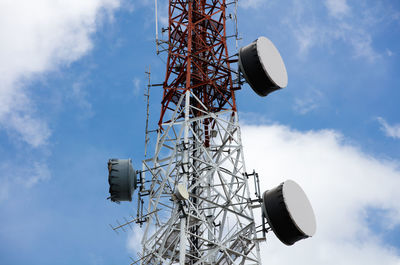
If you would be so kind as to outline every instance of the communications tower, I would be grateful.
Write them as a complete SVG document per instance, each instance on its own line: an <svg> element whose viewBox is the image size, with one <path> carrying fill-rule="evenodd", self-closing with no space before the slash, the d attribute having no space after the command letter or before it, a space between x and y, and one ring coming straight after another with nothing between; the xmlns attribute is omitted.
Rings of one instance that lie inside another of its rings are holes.
<svg viewBox="0 0 400 265"><path fill-rule="evenodd" d="M168 53L166 76L162 85L163 94L154 155L143 160L140 172L133 169L131 160L111 159L108 164L111 201L131 201L133 192L138 186L138 217L112 228L116 230L134 222L145 226L141 250L137 264L166 264L195 265L261 264L259 243L265 239L265 235L270 229L286 244L290 245L299 240L313 235L315 231L315 220L307 198L297 184L291 181L287 181L261 195L256 172L247 173L245 164L236 104L235 93L245 81L261 96L286 86L287 82L286 70L278 51L269 39L261 37L232 56L228 55L226 22L228 3L224 0L169 0L169 16L167 49ZM263 213L258 224L254 215L254 208L261 208ZM251 198L249 182L255 180L255 197ZM295 202L302 201L302 210L292 209ZM234 71L231 64L239 65Z"/></svg>

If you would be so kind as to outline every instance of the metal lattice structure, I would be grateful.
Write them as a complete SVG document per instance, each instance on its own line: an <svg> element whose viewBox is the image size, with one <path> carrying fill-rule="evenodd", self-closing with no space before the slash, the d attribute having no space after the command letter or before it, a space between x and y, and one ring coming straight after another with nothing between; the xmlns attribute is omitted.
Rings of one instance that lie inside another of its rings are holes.
<svg viewBox="0 0 400 265"><path fill-rule="evenodd" d="M226 109L236 110L234 90L238 88L233 86L230 65L226 40L226 5L225 0L215 1L206 0L188 1L175 1L169 0L169 43L168 58L166 76L164 84L164 93L162 103L161 115L159 125L170 119L166 117L168 110L173 112L176 108L181 109L185 106L177 104L180 97L189 89L199 100L199 102L193 101L192 103L199 109L201 103L207 107L208 111L217 112ZM203 115L202 111L194 111L188 115L191 117Z"/></svg>
<svg viewBox="0 0 400 265"><path fill-rule="evenodd" d="M258 175L254 170L251 174L246 173L235 99L235 90L240 89L242 76L258 95L264 96L287 85L287 71L278 50L268 38L261 37L241 49L232 58L228 54L226 29L227 5L234 4L237 9L237 0L228 3L224 0L169 0L169 22L168 41L160 42L167 45L168 57L165 81L160 85L151 85L149 72L149 83L147 93L147 110L145 148L145 157L141 171L134 171L131 159L110 159L108 163L110 200L114 202L131 201L134 190L139 186L137 217L111 228L116 231L132 223L145 224L142 240L142 250L138 254L139 260L131 264L228 265L261 265L259 242L265 240L267 232L272 230L283 244L292 245L300 240L312 237L316 231L316 222L312 207L305 193L297 183L291 180L284 181L280 185L261 194ZM163 95L161 113L158 125L155 151L151 159L147 157L149 104L150 86L163 86ZM254 177L255 198L251 200L248 179L250 175ZM253 208L260 208L258 221L262 224L256 227ZM237 62L238 72L231 71L230 64ZM234 35L238 41L237 26ZM159 43L156 30L157 52ZM233 73L237 78L235 82L232 78ZM139 182L136 173L140 175Z"/></svg>
<svg viewBox="0 0 400 265"><path fill-rule="evenodd" d="M159 133L155 157L144 162L146 168L151 172L152 180L149 194L149 204L147 212L150 213L142 243L143 243L142 264L260 264L259 251L256 235L254 218L251 206L248 182L245 172L245 167L239 126L236 111L227 110L216 113L207 111L204 105L201 111L205 114L200 117L189 118L189 113L200 110L189 103L191 98L196 98L189 90L178 100L178 104L186 102L186 107L181 110L176 110L168 123L162 124L163 130ZM205 135L204 130L205 120L213 119L214 129L208 146L205 145ZM175 197L177 184L183 184L189 192L189 200L179 200ZM183 113L185 118L180 120Z"/></svg>
<svg viewBox="0 0 400 265"><path fill-rule="evenodd" d="M155 153L153 157L143 161L143 168L151 173L151 185L145 192L148 197L148 206L146 220L146 227L142 242L141 264L261 264L255 225L244 160L234 92L239 87L234 87L226 40L226 0L200 0L178 1L169 0L169 44L166 78L163 86L164 92ZM178 184L186 188L189 194L188 200L180 199L177 193Z"/></svg>

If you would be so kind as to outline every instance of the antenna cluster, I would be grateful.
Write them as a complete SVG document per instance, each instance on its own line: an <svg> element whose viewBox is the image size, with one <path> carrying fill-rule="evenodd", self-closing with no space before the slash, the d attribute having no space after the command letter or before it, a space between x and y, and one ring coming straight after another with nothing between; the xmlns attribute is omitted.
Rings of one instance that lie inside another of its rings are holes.
<svg viewBox="0 0 400 265"><path fill-rule="evenodd" d="M114 231L123 230L133 224L145 225L144 234L141 242L143 247L135 264L192 264L200 265L261 264L260 242L265 241L267 232L272 231L285 245L291 245L300 240L313 236L316 230L315 217L310 203L301 187L293 181L287 180L276 187L261 193L258 172L247 173L245 163L236 103L236 92L246 83L260 96L264 97L272 92L287 86L288 80L286 69L279 51L267 37L260 37L253 42L241 48L237 54L229 57L227 40L233 36L238 44L237 15L238 1L233 2L206 0L169 1L169 26L161 32L168 32L168 41L160 40L158 35L157 0L155 0L157 54L164 51L168 52L165 78L163 84L151 85L150 68L146 73L149 79L145 96L147 104L145 135L145 151L141 170L134 170L131 159L110 159L108 163L110 191L110 200L114 202L131 201L137 189L137 216L111 227ZM150 87L162 86L163 94L158 129L153 131L148 130ZM148 156L149 132L157 132L155 148L152 156ZM234 35L227 36L226 19L233 19L235 26ZM250 180L254 182L254 196L250 191ZM260 218L255 218L255 209L260 209ZM231 6L234 11L233 15L227 11ZM232 70L235 63L238 70Z"/></svg>

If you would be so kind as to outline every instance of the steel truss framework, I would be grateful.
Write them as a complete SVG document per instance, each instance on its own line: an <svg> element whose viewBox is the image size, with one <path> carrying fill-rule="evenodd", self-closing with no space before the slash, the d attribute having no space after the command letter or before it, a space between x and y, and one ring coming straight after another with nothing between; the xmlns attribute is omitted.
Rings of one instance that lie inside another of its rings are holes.
<svg viewBox="0 0 400 265"><path fill-rule="evenodd" d="M239 125L236 111L226 110L219 112L210 112L194 94L188 91L178 99L178 104L188 103L184 109L175 109L170 122L162 124L163 130L159 133L154 157L143 162L144 166L151 174L152 179L149 194L148 216L146 228L142 243L141 264L261 264L252 207L249 191L248 180L245 174L245 167ZM204 123L207 119L211 119L215 125L209 145L205 146ZM177 184L182 184L187 187L189 194L189 200L179 200L175 195ZM204 115L189 118L189 114L199 111ZM198 104L190 104L195 99ZM196 107L199 103L201 108Z"/></svg>
<svg viewBox="0 0 400 265"><path fill-rule="evenodd" d="M234 93L238 87L234 87L226 40L226 0L169 0L169 45L166 77L162 87L164 91L155 153L153 157L142 162L144 170L151 173L151 185L140 192L148 196L148 206L146 214L146 227L142 242L143 250L140 254L141 264L210 264L261 264L255 225L244 161ZM186 188L190 197L186 201L176 195L178 184Z"/></svg>
<svg viewBox="0 0 400 265"><path fill-rule="evenodd" d="M233 86L230 65L230 59L228 55L226 29L226 0L169 0L169 42L168 57L161 113L159 124L169 120L165 113L173 111L177 108L183 109L182 105L177 104L180 97L189 89L211 112L217 112L226 109L236 110L234 91L239 88ZM203 113L194 111L191 115L197 116ZM205 130L206 138L209 131ZM204 125L207 126L207 120Z"/></svg>

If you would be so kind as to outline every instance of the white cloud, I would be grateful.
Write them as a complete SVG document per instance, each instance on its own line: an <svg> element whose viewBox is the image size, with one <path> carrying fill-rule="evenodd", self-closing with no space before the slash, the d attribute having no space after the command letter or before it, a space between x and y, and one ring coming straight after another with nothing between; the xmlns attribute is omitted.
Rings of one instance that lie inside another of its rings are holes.
<svg viewBox="0 0 400 265"><path fill-rule="evenodd" d="M21 139L33 147L38 147L46 144L46 142L51 133L51 132L46 123L42 120L36 117L35 116L36 109L25 93L26 91L19 87L14 89L13 91L8 91L11 93L4 95L0 90L0 105L2 106L0 110L0 129L5 129L11 137L23 138Z"/></svg>
<svg viewBox="0 0 400 265"><path fill-rule="evenodd" d="M376 59L380 59L381 55L377 53L374 49L372 44L373 40L371 35L365 31L361 30L357 30L352 38L348 38L355 52L354 53L354 57L365 58L369 61L372 62L376 61Z"/></svg>
<svg viewBox="0 0 400 265"><path fill-rule="evenodd" d="M167 29L169 24L169 17L168 13L169 7L168 9L169 3L166 1L158 1L158 12L159 26L163 28ZM161 30L162 35L163 35L166 37L168 36L167 31L164 34ZM159 31L160 33L160 30Z"/></svg>
<svg viewBox="0 0 400 265"><path fill-rule="evenodd" d="M327 7L330 14L331 15L335 17L341 17L350 13L350 9L347 3L347 0L326 0L325 3L325 4Z"/></svg>
<svg viewBox="0 0 400 265"><path fill-rule="evenodd" d="M141 242L142 242L142 238L144 234L143 228L140 228L138 225L134 224L132 225L134 226L132 230L129 234L127 238L127 245L126 243L127 248L130 253L135 254L139 253L142 251L142 247Z"/></svg>
<svg viewBox="0 0 400 265"><path fill-rule="evenodd" d="M299 242L292 247L287 247L279 242L272 233L268 235L267 243L262 243L262 257L265 262L272 265L277 264L375 264L396 265L400 263L400 257L394 248L384 243L384 238L369 224L368 218L389 231L400 224L400 194L398 190L400 183L400 163L395 161L384 161L364 153L357 148L347 143L341 134L331 130L300 132L281 125L271 125L269 126L242 126L242 132L247 170L257 169L261 179L261 186L263 190L273 187L287 179L292 179L298 182L304 189L312 202L317 218L317 232L315 237ZM373 213L377 210L382 210L378 220Z"/></svg>
<svg viewBox="0 0 400 265"><path fill-rule="evenodd" d="M91 34L95 32L96 28L103 17L112 17L110 12L119 6L119 0L65 0L61 1L45 0L32 1L28 0L8 0L0 2L0 34L1 38L0 51L0 128L7 129L9 133L18 132L24 141L33 146L37 147L46 143L50 133L48 126L35 112L35 104L29 97L26 88L30 80L39 74L54 70L61 66L68 65L85 55L92 47ZM102 16L103 12L107 16ZM25 124L29 125L27 129Z"/></svg>
<svg viewBox="0 0 400 265"><path fill-rule="evenodd" d="M394 18L386 17L382 18L382 14L385 13L381 6L372 6L362 12L358 12L350 15L351 10L346 0L328 0L324 2L327 7L328 15L320 11L321 1L313 1L305 3L303 1L293 0L290 11L282 19L284 25L287 26L298 44L300 57L305 57L312 48L317 47L323 47L327 50L331 50L337 53L337 42L345 43L348 47L354 58L358 58L365 59L371 63L382 57L373 47L374 39L372 28L382 28L382 23L384 19L389 20ZM325 19L329 15L333 19ZM371 17L377 17L373 20Z"/></svg>
<svg viewBox="0 0 400 265"><path fill-rule="evenodd" d="M140 78L135 77L132 82L133 82L134 89L133 92L136 96L142 89L141 88L141 82Z"/></svg>
<svg viewBox="0 0 400 265"><path fill-rule="evenodd" d="M2 181L2 185L0 185L0 203L1 203L6 200L8 199L9 195L9 183L7 179L1 179Z"/></svg>
<svg viewBox="0 0 400 265"><path fill-rule="evenodd" d="M295 111L303 115L308 113L318 108L323 96L321 92L322 91L320 91L316 89L308 89L301 98L296 98L294 103L294 107L293 107Z"/></svg>
<svg viewBox="0 0 400 265"><path fill-rule="evenodd" d="M400 12L399 11L395 11L392 15L392 18L395 20L400 20Z"/></svg>
<svg viewBox="0 0 400 265"><path fill-rule="evenodd" d="M392 125L388 124L386 120L381 117L376 118L381 125L381 129L385 134L386 136L397 139L400 139L400 124L396 124Z"/></svg>
<svg viewBox="0 0 400 265"><path fill-rule="evenodd" d="M387 56L391 57L394 56L394 52L389 49L386 49L386 52Z"/></svg>
<svg viewBox="0 0 400 265"><path fill-rule="evenodd" d="M22 165L20 161L9 161L1 161L0 166L0 171L2 172L0 175L0 180L2 184L0 186L0 203L6 201L10 198L12 194L19 193L23 189L29 189L31 188L40 182L49 180L51 177L51 172L45 160L46 159L37 159L30 157L26 156Z"/></svg>
<svg viewBox="0 0 400 265"><path fill-rule="evenodd" d="M11 113L7 119L7 123L3 126L11 131L15 131L21 136L24 141L34 147L37 147L46 144L46 140L47 140L51 133L47 125L44 121L37 118L33 117L28 113Z"/></svg>
<svg viewBox="0 0 400 265"><path fill-rule="evenodd" d="M124 0L122 3L122 7L123 9L128 11L129 13L133 13L136 9L136 4L135 4L131 1L127 0L129 1Z"/></svg>
<svg viewBox="0 0 400 265"><path fill-rule="evenodd" d="M41 181L45 181L49 179L50 179L51 175L50 171L46 163L43 163L35 162L31 168L28 168L26 172L22 172L24 173L24 175L20 177L20 181L28 188L29 188Z"/></svg>
<svg viewBox="0 0 400 265"><path fill-rule="evenodd" d="M307 54L311 47L315 45L318 40L318 28L313 26L307 25L300 26L299 24L298 30L293 32L296 39L299 45L299 51L301 55Z"/></svg>
<svg viewBox="0 0 400 265"><path fill-rule="evenodd" d="M271 120L268 119L264 116L260 116L260 114L255 112L239 112L240 121L241 123L250 124L264 124L271 123Z"/></svg>
<svg viewBox="0 0 400 265"><path fill-rule="evenodd" d="M311 98L306 98L302 99L299 98L295 99L294 110L299 113L303 115L308 113L314 110L318 107L318 102Z"/></svg>
<svg viewBox="0 0 400 265"><path fill-rule="evenodd" d="M239 1L240 6L244 8L258 8L263 4L266 2L263 0L247 0L245 1Z"/></svg>
<svg viewBox="0 0 400 265"><path fill-rule="evenodd" d="M93 110L92 105L87 98L88 96L86 91L85 91L83 82L75 82L72 86L71 92L70 96L74 103L82 110L80 113L80 118L84 119L89 118L90 118L94 115L94 111Z"/></svg>

